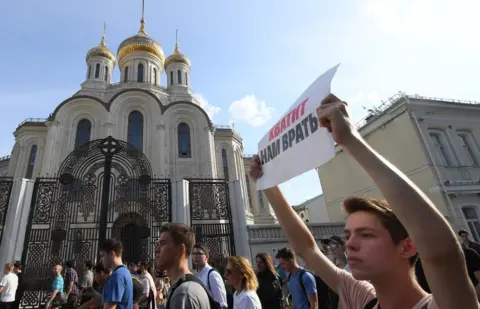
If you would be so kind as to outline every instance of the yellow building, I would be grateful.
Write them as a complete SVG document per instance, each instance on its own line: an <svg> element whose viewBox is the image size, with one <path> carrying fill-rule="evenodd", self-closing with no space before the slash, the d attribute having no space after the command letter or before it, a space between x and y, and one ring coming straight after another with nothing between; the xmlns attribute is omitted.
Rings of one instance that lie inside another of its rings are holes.
<svg viewBox="0 0 480 309"><path fill-rule="evenodd" d="M405 95L400 93L370 112L368 116L357 125L358 130L371 146L405 173L418 186L425 192L456 229L464 228L470 231L474 239L480 240L480 111L480 102L449 100ZM382 198L381 192L359 165L340 148L337 148L337 153L334 159L318 169L328 214L332 222L344 220L345 216L341 206L344 198L351 195L357 195Z"/></svg>

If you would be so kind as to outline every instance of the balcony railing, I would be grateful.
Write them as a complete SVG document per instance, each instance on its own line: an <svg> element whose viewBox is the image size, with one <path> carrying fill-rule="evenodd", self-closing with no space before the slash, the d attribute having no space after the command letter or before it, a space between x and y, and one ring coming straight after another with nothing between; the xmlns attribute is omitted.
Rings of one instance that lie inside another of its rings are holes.
<svg viewBox="0 0 480 309"><path fill-rule="evenodd" d="M261 242L259 243L268 242L286 242L287 240L280 226L278 225L249 225L248 228L248 234L251 243ZM320 239L327 238L333 235L337 235L341 236L344 232L344 223L341 222L337 223L313 223L307 224L308 228L316 240Z"/></svg>
<svg viewBox="0 0 480 309"><path fill-rule="evenodd" d="M472 166L461 166L457 167L437 167L442 175L443 180L446 185L469 185L476 184L480 185L480 167Z"/></svg>
<svg viewBox="0 0 480 309"><path fill-rule="evenodd" d="M11 156L9 155L1 157L0 158L0 162L2 162L10 160Z"/></svg>

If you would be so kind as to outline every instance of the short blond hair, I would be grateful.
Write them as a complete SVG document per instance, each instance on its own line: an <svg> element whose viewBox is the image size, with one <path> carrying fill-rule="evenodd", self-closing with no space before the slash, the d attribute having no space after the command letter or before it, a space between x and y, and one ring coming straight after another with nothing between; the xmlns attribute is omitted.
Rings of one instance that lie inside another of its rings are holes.
<svg viewBox="0 0 480 309"><path fill-rule="evenodd" d="M5 265L5 270L8 272L13 272L14 268L14 264L8 263L6 264Z"/></svg>
<svg viewBox="0 0 480 309"><path fill-rule="evenodd" d="M229 256L228 259L228 263L240 273L243 277L242 282L242 286L245 290L252 291L256 291L258 287L258 281L255 273L248 259L244 257L240 256Z"/></svg>

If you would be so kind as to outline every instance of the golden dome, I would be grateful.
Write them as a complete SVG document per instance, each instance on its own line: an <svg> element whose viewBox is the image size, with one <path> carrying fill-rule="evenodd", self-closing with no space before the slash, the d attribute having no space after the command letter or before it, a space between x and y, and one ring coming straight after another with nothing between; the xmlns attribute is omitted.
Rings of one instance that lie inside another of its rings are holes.
<svg viewBox="0 0 480 309"><path fill-rule="evenodd" d="M105 40L105 36L103 36L100 45L90 49L87 54L86 57L86 61L88 62L90 57L98 56L100 57L104 57L110 60L115 64L116 60L114 54L106 47Z"/></svg>
<svg viewBox="0 0 480 309"><path fill-rule="evenodd" d="M190 61L185 55L181 53L178 47L178 44L176 44L175 48L174 53L167 58L165 62L165 67L172 63L183 63L189 66L191 66L191 62Z"/></svg>
<svg viewBox="0 0 480 309"><path fill-rule="evenodd" d="M145 30L145 21L142 17L141 24L141 28L137 34L126 39L121 43L118 49L117 56L118 60L121 61L121 58L127 54L137 51L147 52L160 59L163 63L165 59L164 52L160 44L148 36Z"/></svg>

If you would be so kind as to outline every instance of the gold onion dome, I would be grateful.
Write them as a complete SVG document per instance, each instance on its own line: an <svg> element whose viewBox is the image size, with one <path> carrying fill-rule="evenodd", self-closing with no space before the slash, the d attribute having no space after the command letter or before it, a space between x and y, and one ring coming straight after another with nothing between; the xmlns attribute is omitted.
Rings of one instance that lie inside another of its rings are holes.
<svg viewBox="0 0 480 309"><path fill-rule="evenodd" d="M149 53L156 57L160 59L163 63L165 59L164 52L160 44L154 40L146 33L145 28L145 21L142 17L141 24L141 28L137 34L126 39L121 43L118 49L117 57L120 62L122 57L130 53L140 51Z"/></svg>
<svg viewBox="0 0 480 309"><path fill-rule="evenodd" d="M89 50L86 57L86 61L88 62L89 58L95 56L104 57L110 60L115 64L116 60L114 55L112 51L109 50L106 46L105 40L105 36L102 36L102 38L101 43L97 46Z"/></svg>
<svg viewBox="0 0 480 309"><path fill-rule="evenodd" d="M181 53L179 49L178 44L176 44L175 47L174 53L167 58L165 62L165 67L172 63L183 63L189 66L191 66L191 62L190 61L185 55Z"/></svg>

